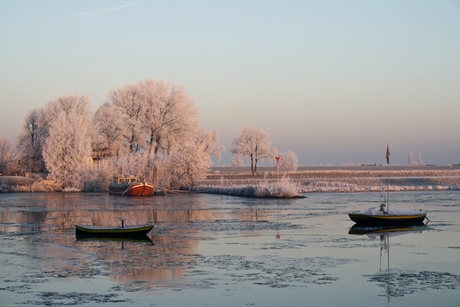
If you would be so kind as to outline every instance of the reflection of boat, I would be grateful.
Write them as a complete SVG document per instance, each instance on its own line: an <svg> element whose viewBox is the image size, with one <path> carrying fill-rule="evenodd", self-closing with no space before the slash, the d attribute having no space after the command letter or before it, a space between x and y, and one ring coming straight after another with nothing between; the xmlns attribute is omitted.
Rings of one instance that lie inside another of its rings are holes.
<svg viewBox="0 0 460 307"><path fill-rule="evenodd" d="M424 227L419 227L415 226L411 227L362 227L355 225L354 226L350 228L348 234L357 235L367 235L371 237L375 237L376 235L380 235L393 233L395 235L406 234L412 232L420 232L417 230Z"/></svg>
<svg viewBox="0 0 460 307"><path fill-rule="evenodd" d="M87 226L75 225L76 229L76 237L103 237L126 238L136 238L145 236L155 226L138 226L126 227L124 221L122 221L122 227L103 227Z"/></svg>
<svg viewBox="0 0 460 307"><path fill-rule="evenodd" d="M105 237L89 236L77 237L77 241L81 242L82 241L112 241L126 243L124 242L139 243L145 243L154 244L152 240L146 235L142 235L144 236L140 236L131 238L110 237Z"/></svg>
<svg viewBox="0 0 460 307"><path fill-rule="evenodd" d="M117 195L134 196L146 196L153 195L154 191L154 188L152 184L144 182L137 182L136 176L128 176L123 176L113 177L113 183L108 187L109 193Z"/></svg>
<svg viewBox="0 0 460 307"><path fill-rule="evenodd" d="M416 226L404 227L362 227L355 225L349 229L348 234L355 235L365 235L371 239L379 238L381 243L380 250L380 266L381 268L382 255L382 251L386 251L388 258L388 271L390 268L389 256L390 244L390 237L394 238L395 237L408 234L420 234L425 227Z"/></svg>
<svg viewBox="0 0 460 307"><path fill-rule="evenodd" d="M389 208L389 178L388 176L387 187L387 191L386 204L382 203L379 208L372 208L361 213L349 213L349 218L359 225L364 226L382 226L389 225L387 226L402 225L422 225L427 213L421 210L414 210ZM386 153L387 165L387 170L389 166L389 159L390 153L388 144Z"/></svg>
<svg viewBox="0 0 460 307"><path fill-rule="evenodd" d="M378 281L384 284L386 294L389 305L392 296L400 296L397 292L401 292L401 288L407 287L408 282L404 282L403 285L399 284L401 280L405 280L403 273L399 273L395 270L391 272L390 267L390 237L394 237L414 233L422 233L423 227L416 226L406 227L360 227L355 225L349 229L349 234L356 235L365 235L372 239L380 238L380 254L379 273L372 275L368 275L371 281ZM385 259L384 254L386 254L387 268L382 270L382 259Z"/></svg>

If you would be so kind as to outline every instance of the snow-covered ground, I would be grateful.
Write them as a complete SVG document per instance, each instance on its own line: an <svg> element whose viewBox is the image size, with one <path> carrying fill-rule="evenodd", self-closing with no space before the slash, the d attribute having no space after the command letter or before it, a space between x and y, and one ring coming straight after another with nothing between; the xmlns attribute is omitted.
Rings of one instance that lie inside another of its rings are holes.
<svg viewBox="0 0 460 307"><path fill-rule="evenodd" d="M33 178L17 176L2 176L0 179L0 192L49 192L62 191L62 186L51 180L45 180Z"/></svg>
<svg viewBox="0 0 460 307"><path fill-rule="evenodd" d="M299 193L322 192L353 192L380 191L388 189L392 191L442 190L460 189L460 170L456 169L450 170L394 170L390 171L336 170L308 171L287 174L286 177L297 184L299 189ZM228 190L250 186L255 186L261 182L277 182L279 175L275 172L266 172L257 176L252 176L247 173L243 174L239 173L213 174L199 183L199 190L210 190L210 187L218 187L222 191L224 187Z"/></svg>
<svg viewBox="0 0 460 307"><path fill-rule="evenodd" d="M201 193L221 194L250 197L266 197L289 198L298 196L300 189L299 184L291 179L283 178L278 181L273 181L263 180L254 184L237 186L204 186L194 187L193 191Z"/></svg>
<svg viewBox="0 0 460 307"><path fill-rule="evenodd" d="M278 180L278 173L273 171L261 173L255 177L248 173L210 173L205 180L198 181L193 191L204 193L213 193L245 196L268 197L293 197L300 193L323 192L355 192L380 191L388 189L392 191L454 190L460 190L460 169L427 170L419 169L409 170L405 169L388 171L382 170L315 170L290 173L285 175L281 174ZM0 188L2 192L45 192L62 191L61 187L52 181L35 179L23 177L13 177L1 176L0 181Z"/></svg>

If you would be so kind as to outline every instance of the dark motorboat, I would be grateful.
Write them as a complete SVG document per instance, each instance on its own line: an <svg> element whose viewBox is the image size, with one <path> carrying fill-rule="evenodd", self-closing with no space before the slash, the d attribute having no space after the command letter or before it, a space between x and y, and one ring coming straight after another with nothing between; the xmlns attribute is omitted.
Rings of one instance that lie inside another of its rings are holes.
<svg viewBox="0 0 460 307"><path fill-rule="evenodd" d="M409 225L423 225L427 213L420 210L415 210L391 209L386 212L383 210L378 210L377 208L373 208L361 213L350 213L348 214L351 220L352 220L357 224L361 226L393 226L402 225L400 226Z"/></svg>

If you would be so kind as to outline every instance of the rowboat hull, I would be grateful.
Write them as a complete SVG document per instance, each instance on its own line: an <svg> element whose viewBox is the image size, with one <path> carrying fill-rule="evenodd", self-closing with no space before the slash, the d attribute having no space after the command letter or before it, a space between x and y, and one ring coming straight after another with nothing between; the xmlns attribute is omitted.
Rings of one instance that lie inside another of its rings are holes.
<svg viewBox="0 0 460 307"><path fill-rule="evenodd" d="M90 235L92 236L81 236L77 237L77 241L82 242L121 242L122 244L127 242L134 243L146 243L154 245L153 241L151 240L149 236L146 235L133 237L106 237L100 236L98 237Z"/></svg>
<svg viewBox="0 0 460 307"><path fill-rule="evenodd" d="M142 182L135 182L137 183L133 183L124 185L114 184L109 186L109 193L114 195L131 196L149 196L154 194L154 189L153 185L148 183Z"/></svg>
<svg viewBox="0 0 460 307"><path fill-rule="evenodd" d="M76 229L76 237L101 237L124 238L133 238L146 236L151 230L155 226L148 226L126 227L115 227L107 228L95 227L87 226L75 225Z"/></svg>
<svg viewBox="0 0 460 307"><path fill-rule="evenodd" d="M415 215L370 215L364 214L348 213L350 219L354 221L357 225L364 226L386 226L409 225L422 225L426 217L426 213L423 213Z"/></svg>

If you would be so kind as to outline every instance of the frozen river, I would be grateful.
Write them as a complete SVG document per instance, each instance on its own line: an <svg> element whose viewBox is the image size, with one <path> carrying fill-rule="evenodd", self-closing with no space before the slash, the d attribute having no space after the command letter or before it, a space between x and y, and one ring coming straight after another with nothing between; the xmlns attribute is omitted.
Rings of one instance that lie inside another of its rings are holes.
<svg viewBox="0 0 460 307"><path fill-rule="evenodd" d="M351 229L353 223L347 216L348 212L364 210L379 205L379 193L312 193L301 199L252 199L217 195L197 194L142 198L128 198L111 196L106 193L20 193L0 194L0 304L23 306L262 306L457 306L460 299L460 191L392 192L392 206L428 210L429 225L386 232L369 229ZM155 227L148 235L148 240L104 240L96 239L76 240L74 224L116 226L122 218L129 225L154 223Z"/></svg>

